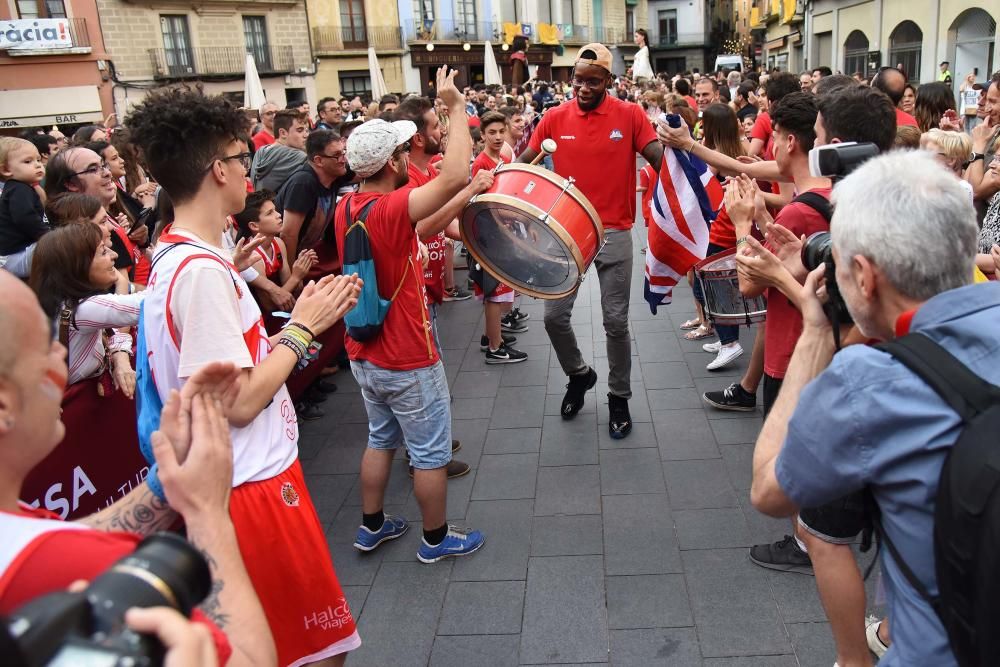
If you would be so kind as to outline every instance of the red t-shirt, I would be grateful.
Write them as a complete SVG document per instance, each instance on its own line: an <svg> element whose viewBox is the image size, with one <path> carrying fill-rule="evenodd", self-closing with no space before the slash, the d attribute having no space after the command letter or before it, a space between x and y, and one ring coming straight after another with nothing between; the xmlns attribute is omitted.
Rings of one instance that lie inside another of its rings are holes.
<svg viewBox="0 0 1000 667"><path fill-rule="evenodd" d="M658 180L657 172L647 162L639 172L639 187L646 188L641 194L641 208L644 221L647 227L652 223L651 203L651 199L655 190Z"/></svg>
<svg viewBox="0 0 1000 667"><path fill-rule="evenodd" d="M399 291L386 315L380 335L364 344L346 336L347 352L351 360L366 360L382 368L393 370L410 370L434 365L439 358L434 342L415 230L408 211L409 187L387 193L364 192L346 196L338 203L335 214L336 243L339 256L343 256L345 235L347 230L346 203L351 202L352 215L356 216L370 200L379 200L369 211L366 222L380 295L389 300L399 286Z"/></svg>
<svg viewBox="0 0 1000 667"><path fill-rule="evenodd" d="M780 379L785 375L795 346L803 327L801 314L778 289L773 287L767 289L767 324L765 331L764 371L770 376ZM781 209L774 222L780 224L799 237L821 231L829 231L829 222L813 208L803 203L792 202ZM831 188L816 188L810 191L830 199Z"/></svg>
<svg viewBox="0 0 1000 667"><path fill-rule="evenodd" d="M759 113L751 130L751 139L759 139L764 142L764 148L760 155L765 160L773 160L773 129L769 114L766 112Z"/></svg>
<svg viewBox="0 0 1000 667"><path fill-rule="evenodd" d="M255 150L259 150L265 146L275 143L275 137L265 129L263 129L253 136L252 139L255 149Z"/></svg>
<svg viewBox="0 0 1000 667"><path fill-rule="evenodd" d="M687 95L682 97L687 103L691 109L697 112L698 108L696 100L691 96Z"/></svg>
<svg viewBox="0 0 1000 667"><path fill-rule="evenodd" d="M607 96L595 110L582 111L576 99L551 109L543 116L530 141L530 147L537 152L541 152L541 142L549 137L557 142L558 149L552 156L554 171L561 176L574 178L577 186L595 208L606 228L626 230L632 227L635 217L636 197L636 182L635 155L656 139L656 134L643 109L637 104Z"/></svg>
<svg viewBox="0 0 1000 667"><path fill-rule="evenodd" d="M914 116L898 108L895 109L897 126L909 126L918 127L918 123Z"/></svg>
<svg viewBox="0 0 1000 667"><path fill-rule="evenodd" d="M134 551L142 537L131 533L98 531L64 523L54 513L22 505L19 513L0 512L0 521L6 549L0 549L0 614L7 616L28 601L53 592L64 591L75 581L92 581L118 560ZM227 637L213 622L196 609L191 619L210 628L220 664L224 665L231 656L232 650Z"/></svg>
<svg viewBox="0 0 1000 667"><path fill-rule="evenodd" d="M736 234L734 224L730 218L724 204L719 211L715 219L711 224L709 230L709 243L728 249L736 246Z"/></svg>
<svg viewBox="0 0 1000 667"><path fill-rule="evenodd" d="M444 274L446 241L445 232L441 232L425 242L429 255L429 260L427 266L424 270L424 282L431 302L439 304L443 302L444 290ZM428 165L428 173L424 174L410 161L408 168L409 180L407 188L415 188L423 186L437 176L438 172L434 165L434 157Z"/></svg>
<svg viewBox="0 0 1000 667"><path fill-rule="evenodd" d="M484 169L489 170L493 170L499 164L489 156L486 151L482 151L474 160L471 166L471 175L474 176L479 171Z"/></svg>

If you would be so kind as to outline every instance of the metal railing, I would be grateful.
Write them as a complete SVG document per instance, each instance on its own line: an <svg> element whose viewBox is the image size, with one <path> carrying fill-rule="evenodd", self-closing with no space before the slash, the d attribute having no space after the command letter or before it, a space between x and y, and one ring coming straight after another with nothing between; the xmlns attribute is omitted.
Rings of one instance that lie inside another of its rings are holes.
<svg viewBox="0 0 1000 667"><path fill-rule="evenodd" d="M658 35L652 45L659 48L672 48L689 46L702 45L706 43L706 37L704 33L675 33L667 35L662 34Z"/></svg>
<svg viewBox="0 0 1000 667"><path fill-rule="evenodd" d="M345 50L364 50L370 46L380 50L397 50L402 49L401 27L395 26L314 26L312 30L314 50L326 53Z"/></svg>
<svg viewBox="0 0 1000 667"><path fill-rule="evenodd" d="M184 49L168 49L160 48L148 50L154 70L156 78L181 78L199 76L212 76L239 75L245 73L247 48L240 46L231 47L195 47ZM290 72L294 70L293 46L269 46L264 49L254 49L255 61L259 73L275 73Z"/></svg>
<svg viewBox="0 0 1000 667"><path fill-rule="evenodd" d="M569 36L563 33L562 40L565 43L572 43L585 44L590 42L591 29L590 26L573 24Z"/></svg>
<svg viewBox="0 0 1000 667"><path fill-rule="evenodd" d="M632 42L632 34L626 34L626 31L622 28L603 26L591 26L589 29L592 40L607 45L616 45L630 43Z"/></svg>
<svg viewBox="0 0 1000 667"><path fill-rule="evenodd" d="M410 41L440 41L444 42L487 41L498 43L503 39L502 25L489 22L470 22L439 19L435 20L416 20L409 22L404 26L405 40Z"/></svg>

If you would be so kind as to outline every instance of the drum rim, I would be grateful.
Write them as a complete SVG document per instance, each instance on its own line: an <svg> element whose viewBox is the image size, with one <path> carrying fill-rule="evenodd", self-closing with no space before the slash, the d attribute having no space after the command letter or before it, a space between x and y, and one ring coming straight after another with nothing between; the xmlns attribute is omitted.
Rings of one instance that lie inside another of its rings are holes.
<svg viewBox="0 0 1000 667"><path fill-rule="evenodd" d="M577 279L571 288L560 292L543 292L526 286L504 274L489 261L482 257L475 242L470 242L466 232L466 224L459 225L463 243L475 260L496 279L520 292L536 298L549 299L562 298L574 292L580 284L579 278L584 275L583 258L578 245L561 224L550 217L544 221L553 220L556 224L548 226L570 251L577 268ZM537 218L545 213L541 209L512 196L492 193L484 194L478 196L466 206L462 216L463 222L469 210L478 212L480 207L475 206L480 202L501 204L532 215ZM536 212L524 210L527 206Z"/></svg>
<svg viewBox="0 0 1000 667"><path fill-rule="evenodd" d="M505 163L498 168L496 172L513 170L530 173L546 180L563 190L567 178L542 167L524 163ZM599 236L598 243L599 247L603 243L605 236L604 224L599 215L587 197L583 193L574 181L570 187L564 191L569 195L586 210ZM469 202L472 203L481 195L477 195Z"/></svg>

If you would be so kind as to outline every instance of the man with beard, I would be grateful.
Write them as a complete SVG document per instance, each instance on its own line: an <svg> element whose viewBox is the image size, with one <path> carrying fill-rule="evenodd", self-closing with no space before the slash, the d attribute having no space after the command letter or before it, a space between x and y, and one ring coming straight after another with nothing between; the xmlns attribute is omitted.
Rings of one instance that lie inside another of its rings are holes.
<svg viewBox="0 0 1000 667"><path fill-rule="evenodd" d="M404 120L391 123L378 119L366 122L352 133L347 143L348 161L363 180L358 193L346 196L337 206L335 221L338 250L342 257L348 227L363 216L380 299L393 299L377 336L361 342L348 336L346 343L353 373L362 390L369 421L369 440L361 464L362 522L353 545L365 553L403 535L409 528L405 518L384 513L384 495L396 449L405 443L414 472L414 493L423 515L423 537L416 557L424 564L473 553L484 545L481 532L460 530L446 523L447 467L452 455L450 395L441 357L435 345L418 250L418 237L431 237L447 227L452 218L435 215L467 186L472 143L466 120L464 97L454 85L455 71L437 70L435 90L448 107L451 132L449 147L436 178L417 188L408 188L408 160L417 124ZM480 192L492 184L492 174L477 176Z"/></svg>
<svg viewBox="0 0 1000 667"><path fill-rule="evenodd" d="M631 346L628 324L629 299L632 271L632 249L631 228L636 216L636 176L635 153L640 153L656 170L660 168L663 150L643 110L639 105L614 99L606 93L613 80L611 53L603 44L590 43L578 51L572 84L575 99L547 111L533 133L529 145L517 160L529 163L539 153L543 139L551 138L558 143L558 151L552 155L555 172L564 177L574 177L576 185L594 206L605 227L605 247L595 261L600 288L609 366L609 435L616 439L627 437L633 427L627 401L631 398ZM597 373L584 361L570 321L576 296L575 292L569 296L545 302L545 326L562 368L570 380L560 409L563 419L572 419L582 409L586 392L597 383Z"/></svg>

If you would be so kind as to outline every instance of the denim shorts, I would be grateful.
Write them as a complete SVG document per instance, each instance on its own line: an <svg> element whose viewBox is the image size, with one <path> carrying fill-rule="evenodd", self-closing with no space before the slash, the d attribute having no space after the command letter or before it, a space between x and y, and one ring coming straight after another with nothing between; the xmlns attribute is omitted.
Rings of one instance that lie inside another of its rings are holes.
<svg viewBox="0 0 1000 667"><path fill-rule="evenodd" d="M452 436L451 429L450 396L443 364L439 361L428 367L405 371L384 369L369 362L351 360L351 369L361 389L369 421L369 434L368 447L381 450L393 450L404 444L409 452L411 465L418 469L435 469L447 465L451 459Z"/></svg>

